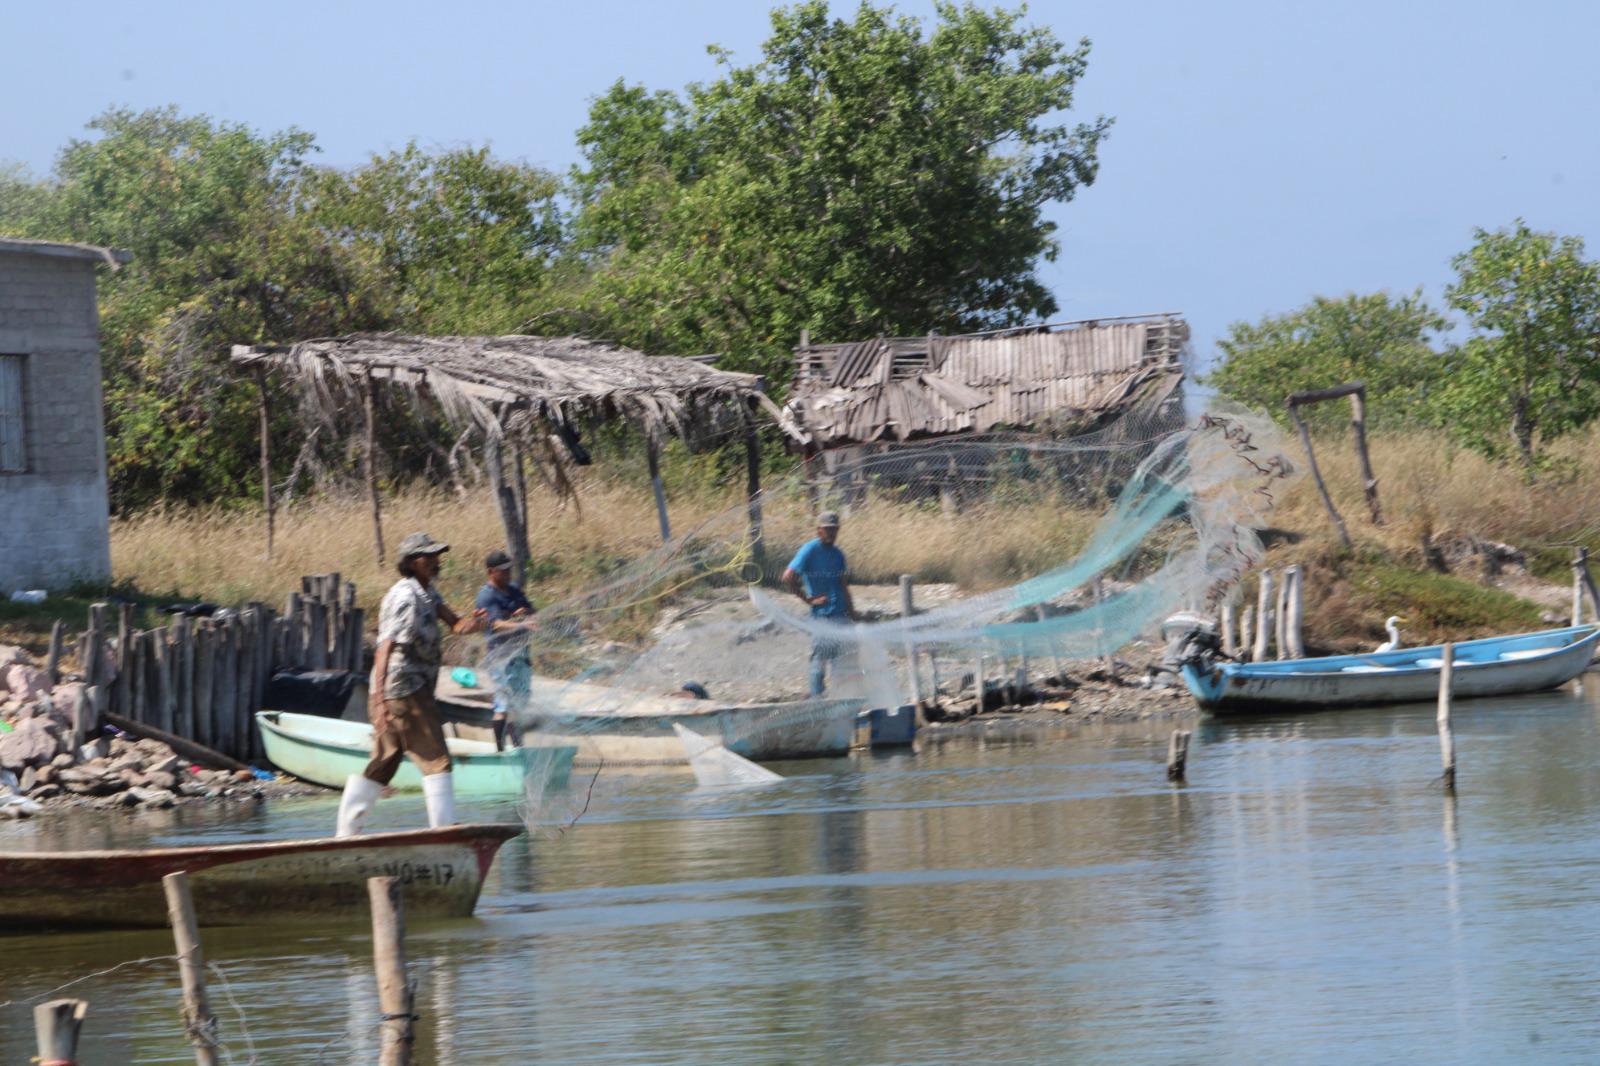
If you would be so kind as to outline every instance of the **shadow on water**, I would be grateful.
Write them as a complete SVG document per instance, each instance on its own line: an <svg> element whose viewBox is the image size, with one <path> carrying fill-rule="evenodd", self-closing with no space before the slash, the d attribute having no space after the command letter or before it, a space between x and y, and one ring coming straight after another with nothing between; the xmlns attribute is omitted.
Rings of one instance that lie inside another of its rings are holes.
<svg viewBox="0 0 1600 1066"><path fill-rule="evenodd" d="M1600 1040L1600 761L1600 678L1584 691L1458 704L1459 794L1443 794L1431 704L1196 724L1186 786L1169 786L1162 771L1170 722L1085 727L1002 744L953 739L911 754L786 764L787 780L762 789L697 792L686 775L603 775L579 825L509 842L491 875L477 919L413 926L407 944L419 983L419 1061L652 1063L1394 1061L1583 1059ZM244 1061L246 1029L261 1062L346 1062L375 1058L376 996L365 929L272 927L205 931L205 948L228 979L213 995L232 1053ZM332 796L222 812L177 810L158 817L63 816L0 829L2 846L63 848L317 834L332 822ZM90 1002L84 1061L189 1062L178 1024L176 970L164 959L92 978L71 989ZM171 951L161 932L5 937L2 1000L26 998L95 970ZM24 1061L33 1049L27 1009L0 1006L0 1061ZM382 825L419 823L420 802L381 804ZM463 817L514 817L510 807L467 807Z"/></svg>

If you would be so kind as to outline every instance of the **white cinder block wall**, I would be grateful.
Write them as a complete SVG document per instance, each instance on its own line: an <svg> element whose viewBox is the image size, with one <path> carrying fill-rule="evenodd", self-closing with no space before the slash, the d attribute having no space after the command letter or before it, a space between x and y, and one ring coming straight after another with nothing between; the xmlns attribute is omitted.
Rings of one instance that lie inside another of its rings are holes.
<svg viewBox="0 0 1600 1066"><path fill-rule="evenodd" d="M80 580L106 581L110 576L108 500L96 291L97 260L86 254L78 256L16 250L0 238L0 355L24 355L24 398L27 471L20 473L0 472L0 596L20 588L61 588Z"/></svg>

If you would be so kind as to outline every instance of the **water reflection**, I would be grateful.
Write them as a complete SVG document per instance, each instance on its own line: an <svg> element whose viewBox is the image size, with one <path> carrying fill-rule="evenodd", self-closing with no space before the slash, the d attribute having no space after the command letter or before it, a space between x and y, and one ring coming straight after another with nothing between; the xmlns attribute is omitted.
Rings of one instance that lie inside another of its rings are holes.
<svg viewBox="0 0 1600 1066"><path fill-rule="evenodd" d="M1599 1036L1600 866L1600 715L1592 690L1456 708L1460 795L1441 795L1432 706L1197 725L1184 788L1164 781L1168 722L1094 727L1027 740L931 742L919 754L784 765L788 780L764 790L695 792L690 778L603 775L586 818L570 831L509 842L490 878L478 920L414 926L406 943L420 991L417 1061L650 1063L1408 1061L1584 1058ZM207 930L206 952L222 964L264 1062L370 1061L376 1054L377 1005L368 937L351 929ZM64 818L4 828L6 847L99 847L145 841L305 835L326 826L330 800L140 818ZM177 1019L177 972L160 961L78 986L91 1005L85 1061L190 1062ZM113 963L171 951L161 933L9 938L0 942L6 996L32 992ZM0 1007L0 1061L23 1061L32 1050L26 1010ZM420 808L379 807L386 825L420 821ZM219 995L223 1028L238 1055L241 1024Z"/></svg>

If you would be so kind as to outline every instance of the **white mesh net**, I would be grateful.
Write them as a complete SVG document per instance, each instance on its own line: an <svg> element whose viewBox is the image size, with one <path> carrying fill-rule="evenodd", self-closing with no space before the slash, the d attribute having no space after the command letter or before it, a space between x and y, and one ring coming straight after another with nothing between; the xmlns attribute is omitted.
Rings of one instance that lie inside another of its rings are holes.
<svg viewBox="0 0 1600 1066"><path fill-rule="evenodd" d="M1258 532L1283 481L1294 473L1269 418L1222 407L1190 418L1172 399L1077 437L1005 434L861 448L800 467L762 492L760 549L752 541L749 508L734 506L642 557L618 565L603 583L581 595L544 607L525 653L533 676L508 700L527 744L577 747L575 787L564 792L530 781L530 819L563 822L581 798L585 767L687 766L677 725L737 755L762 761L847 751L862 710L945 699L972 682L968 667L981 655L1013 674L1063 674L1083 660L1099 660L1147 633L1175 609L1208 607L1261 554ZM815 531L815 515L836 510L855 610L853 619L816 617L781 581L785 566ZM902 617L898 577L914 575L917 611ZM485 659L478 677L506 679L506 664Z"/></svg>

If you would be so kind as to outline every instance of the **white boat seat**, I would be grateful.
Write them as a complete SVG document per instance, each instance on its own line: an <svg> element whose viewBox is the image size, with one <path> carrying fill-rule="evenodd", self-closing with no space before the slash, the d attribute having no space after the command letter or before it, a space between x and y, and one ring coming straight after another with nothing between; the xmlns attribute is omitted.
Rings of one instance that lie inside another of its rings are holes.
<svg viewBox="0 0 1600 1066"><path fill-rule="evenodd" d="M1522 659L1546 654L1552 649L1528 649L1502 652L1499 657L1502 660L1513 660Z"/></svg>
<svg viewBox="0 0 1600 1066"><path fill-rule="evenodd" d="M1371 664L1363 664L1344 667L1341 672L1384 672L1392 670L1396 668L1390 666Z"/></svg>

